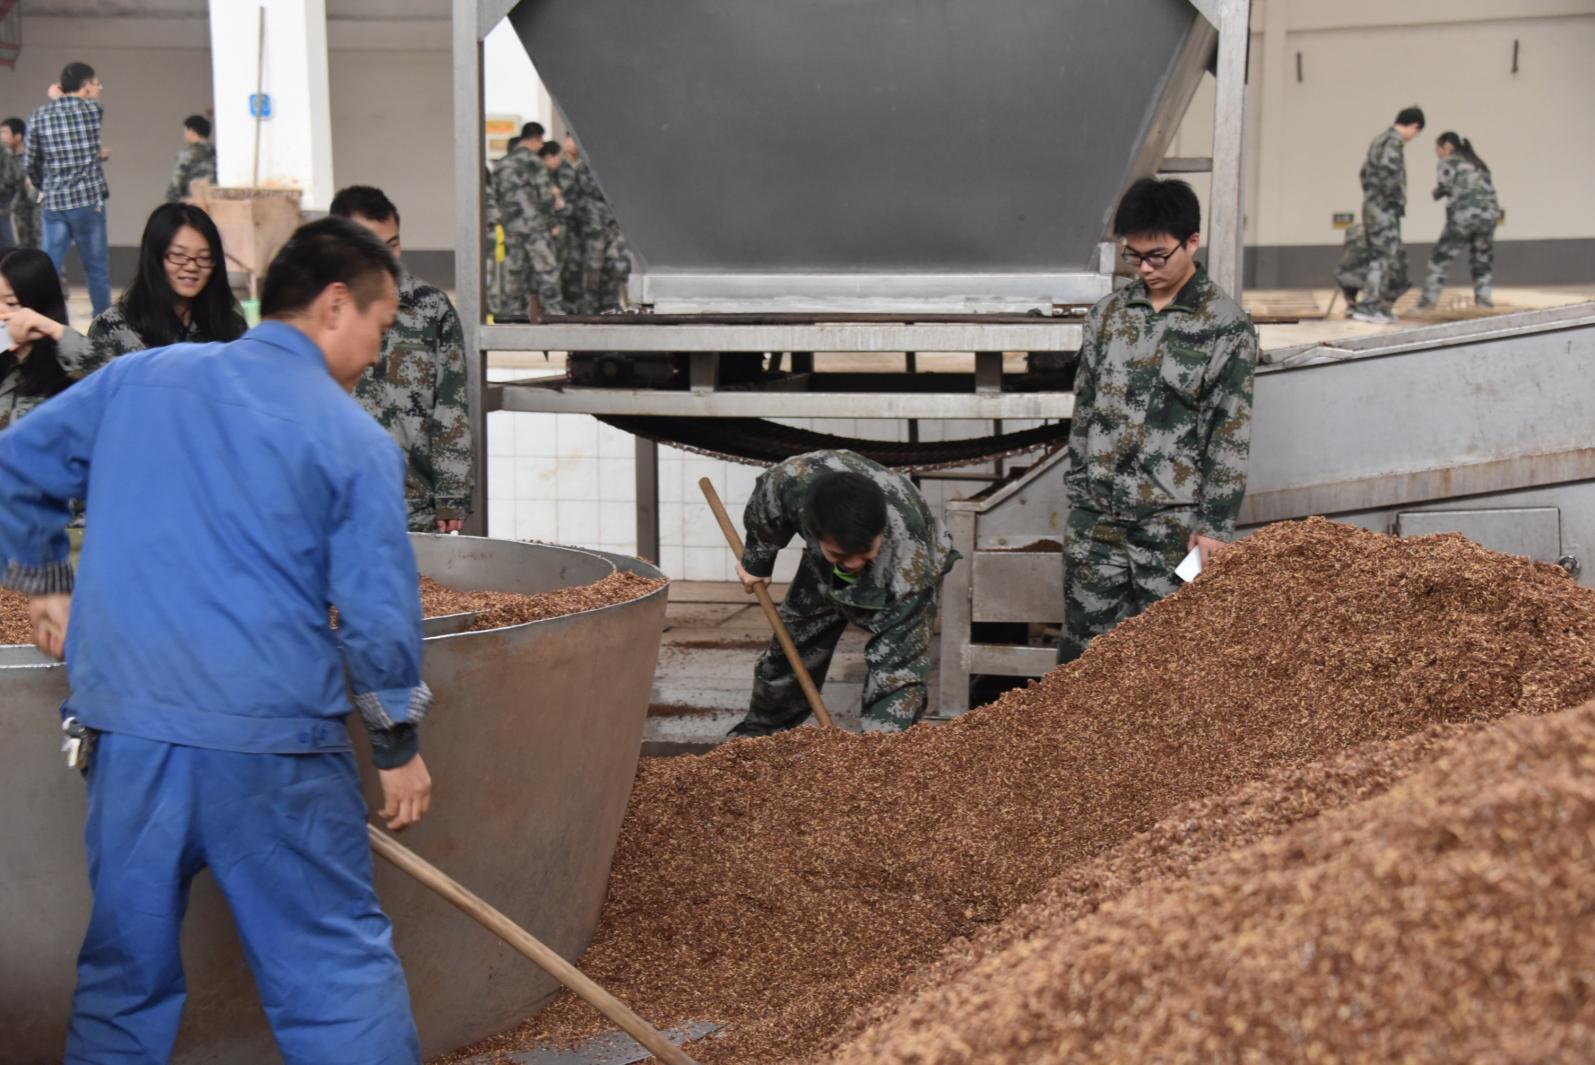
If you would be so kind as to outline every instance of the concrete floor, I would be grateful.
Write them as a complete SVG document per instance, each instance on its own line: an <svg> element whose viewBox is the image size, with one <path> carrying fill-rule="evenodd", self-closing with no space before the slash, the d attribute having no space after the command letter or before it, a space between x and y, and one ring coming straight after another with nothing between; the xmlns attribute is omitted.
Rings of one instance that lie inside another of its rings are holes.
<svg viewBox="0 0 1595 1065"><path fill-rule="evenodd" d="M645 754L663 754L702 750L722 740L729 729L743 718L749 703L754 665L771 639L771 630L758 604L734 582L673 582L645 737ZM822 693L833 720L855 731L860 725L864 665L863 652L868 633L851 627L841 639ZM778 603L786 593L786 584L772 585L772 595Z"/></svg>

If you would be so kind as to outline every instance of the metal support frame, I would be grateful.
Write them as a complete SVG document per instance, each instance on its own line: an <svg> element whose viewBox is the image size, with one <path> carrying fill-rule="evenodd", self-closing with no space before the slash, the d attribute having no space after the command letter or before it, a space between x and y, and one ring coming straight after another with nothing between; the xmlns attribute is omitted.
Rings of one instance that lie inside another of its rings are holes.
<svg viewBox="0 0 1595 1065"><path fill-rule="evenodd" d="M486 416L488 409L736 417L872 417L876 418L1053 419L1070 416L1071 395L992 392L989 361L975 393L857 395L795 392L718 391L703 360L695 368L692 391L682 393L485 384L487 350L794 353L793 365L811 364L811 353L1067 351L1079 347L1081 326L1075 321L914 322L913 318L968 287L956 274L941 275L929 292L924 277L884 275L810 280L814 292L793 291L794 277L782 277L774 289L758 277L725 279L724 294L741 310L749 299L784 297L824 305L841 295L872 309L903 309L903 323L828 321L822 315L812 324L546 324L511 326L483 325L483 40L516 5L517 0L453 0L453 101L455 134L456 292L467 348L476 485L468 531L486 530ZM1182 59L1217 55L1213 183L1206 234L1210 275L1238 299L1241 289L1242 207L1242 151L1249 0L1189 0L1200 13L1183 45ZM1182 81L1164 86L1164 105L1151 119L1132 169L1134 176L1157 172L1201 73L1198 65L1180 62ZM960 311L1010 311L1023 302L1048 312L1035 298L1037 292L1057 294L1061 275L1015 275L981 283L993 306L960 304ZM1068 291L1085 303L1108 291L1115 264L1114 245L1102 244L1095 273L1064 277ZM646 275L653 299L681 299L697 312L709 309L691 301L690 290L702 281ZM1194 166L1197 161L1176 161L1176 170Z"/></svg>
<svg viewBox="0 0 1595 1065"><path fill-rule="evenodd" d="M453 7L453 123L455 135L455 213L456 219L455 290L467 361L474 480L471 513L464 526L467 533L484 536L487 526L485 369L487 356L480 340L483 318L484 226L483 201L484 186L483 137L484 96L483 81L483 40L513 4L513 0L484 0L480 3L455 0Z"/></svg>

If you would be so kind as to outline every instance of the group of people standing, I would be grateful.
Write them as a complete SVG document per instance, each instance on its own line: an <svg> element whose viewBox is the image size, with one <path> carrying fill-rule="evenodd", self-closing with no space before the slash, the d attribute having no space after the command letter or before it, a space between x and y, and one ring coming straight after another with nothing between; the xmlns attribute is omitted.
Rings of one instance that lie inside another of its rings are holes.
<svg viewBox="0 0 1595 1065"><path fill-rule="evenodd" d="M494 255L498 266L489 285L488 306L496 321L534 321L551 314L596 314L622 307L631 265L630 253L617 221L573 135L567 132L563 145L547 138L543 125L529 121L490 173L487 201L490 248L502 243L502 256Z"/></svg>
<svg viewBox="0 0 1595 1065"><path fill-rule="evenodd" d="M205 210L184 200L196 180L214 180L215 156L203 117L193 116L184 124L188 139L164 202L150 214L141 238L137 270L114 303L109 298L108 266L101 265L105 298L94 298L94 318L82 332L70 326L60 275L62 249L19 247L0 250L0 319L6 350L0 353L0 430L116 358L137 351L179 343L230 342L244 335L248 324L228 281L221 234ZM457 531L469 515L474 479L463 333L457 313L445 293L401 269L398 318L383 340L381 359L356 382L356 397L406 454L406 495L411 529L417 531ZM353 185L337 193L329 210L377 234L397 259L401 251L398 208L377 188ZM77 232L86 227L56 222L48 193L76 194L57 185L67 167L63 164L42 168L47 235L53 223ZM98 103L92 109L69 103L67 114L92 118L77 156L98 163ZM54 159L55 138L30 138L29 163ZM75 67L90 71L80 85L97 95L99 82L85 64L71 64L63 74L63 88L78 76ZM32 129L64 126L66 118L35 112ZM103 199L65 210L97 214L103 245ZM103 175L80 180L81 186L104 193ZM86 98L64 93L48 107Z"/></svg>
<svg viewBox="0 0 1595 1065"><path fill-rule="evenodd" d="M1349 318L1386 325L1398 321L1392 310L1397 299L1411 287L1400 225L1406 206L1405 146L1425 128L1424 112L1415 106L1401 109L1391 126L1372 141L1359 175L1363 193L1361 223L1350 227L1335 278L1347 301ZM1449 130L1436 138L1437 178L1433 198L1447 201L1445 227L1432 250L1418 309L1436 306L1451 262L1464 251L1468 253L1476 306L1493 307L1494 230L1501 213L1490 170L1467 139Z"/></svg>
<svg viewBox="0 0 1595 1065"><path fill-rule="evenodd" d="M60 79L48 89L49 102L34 110L27 121L15 115L0 121L0 251L10 248L43 248L60 274L69 247L76 245L84 270L94 314L102 315L111 305L105 205L110 193L103 167L111 152L101 141L103 84L92 66L76 61L64 67ZM165 195L168 203L181 203L189 197L196 182L216 182L216 157L208 118L195 114L183 120L183 144Z"/></svg>

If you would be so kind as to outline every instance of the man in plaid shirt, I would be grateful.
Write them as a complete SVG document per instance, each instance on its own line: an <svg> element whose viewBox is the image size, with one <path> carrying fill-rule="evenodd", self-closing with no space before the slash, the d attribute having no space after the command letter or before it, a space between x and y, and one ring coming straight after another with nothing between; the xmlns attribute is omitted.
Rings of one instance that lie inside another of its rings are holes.
<svg viewBox="0 0 1595 1065"><path fill-rule="evenodd" d="M105 206L108 190L101 163L108 155L99 142L104 107L98 101L103 87L91 66L75 61L64 68L58 87L52 87L52 101L34 111L28 122L25 142L27 174L41 194L44 249L60 271L70 244L76 244L85 271L94 315L100 315L110 304L110 294Z"/></svg>

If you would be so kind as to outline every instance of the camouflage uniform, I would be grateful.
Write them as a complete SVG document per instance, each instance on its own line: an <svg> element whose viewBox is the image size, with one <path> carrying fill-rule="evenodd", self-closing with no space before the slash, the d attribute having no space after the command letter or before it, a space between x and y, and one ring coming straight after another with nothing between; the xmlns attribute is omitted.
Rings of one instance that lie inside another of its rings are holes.
<svg viewBox="0 0 1595 1065"><path fill-rule="evenodd" d="M1392 126L1373 140L1359 175L1364 196L1362 220L1369 257L1366 279L1358 309L1369 313L1388 312L1400 295L1410 287L1406 252L1401 240L1400 220L1404 214L1406 198L1406 178L1404 166L1404 139Z"/></svg>
<svg viewBox="0 0 1595 1065"><path fill-rule="evenodd" d="M528 315L531 297L536 294L543 313L564 313L560 282L560 268L551 228L557 224L552 212L552 190L545 167L533 151L522 144L495 163L492 179L498 222L504 229L506 250L502 290L491 310L496 317Z"/></svg>
<svg viewBox="0 0 1595 1065"><path fill-rule="evenodd" d="M1095 304L1087 318L1080 352L1065 487L1070 508L1065 533L1065 618L1058 656L1061 663L1079 657L1091 639L1176 589L1174 570L1186 553L1190 533L1229 539L1245 492L1253 376L1258 354L1257 330L1242 309L1200 270L1162 311L1153 311L1145 284L1140 279Z"/></svg>
<svg viewBox="0 0 1595 1065"><path fill-rule="evenodd" d="M22 190L12 204L11 213L14 239L19 247L34 248L42 248L42 220L38 203L38 195L30 180L25 182Z"/></svg>
<svg viewBox="0 0 1595 1065"><path fill-rule="evenodd" d="M5 152L12 157L23 171L23 180L12 199L8 200L0 199L0 208L9 209L14 241L18 247L37 248L42 247L42 222L38 201L38 192L26 176L26 169L21 155L0 147L0 152Z"/></svg>
<svg viewBox="0 0 1595 1065"><path fill-rule="evenodd" d="M22 161L9 150L0 147L0 221L6 224L0 232L0 249L20 245L15 232L15 223L11 216L13 206L22 196L27 185L27 180ZM9 240L4 239L9 234Z"/></svg>
<svg viewBox="0 0 1595 1065"><path fill-rule="evenodd" d="M615 216L590 168L583 162L576 165L579 198L581 251L586 313L596 313L624 306L626 282L632 268L629 250Z"/></svg>
<svg viewBox="0 0 1595 1065"><path fill-rule="evenodd" d="M184 147L179 153L166 194L166 202L182 202L190 195L192 182L203 179L214 185L217 175L216 150L210 140L200 140Z"/></svg>
<svg viewBox="0 0 1595 1065"><path fill-rule="evenodd" d="M1342 254L1335 271L1335 282L1346 296L1348 304L1354 304L1358 293L1366 284L1369 261L1369 250L1362 225L1354 222L1347 229Z"/></svg>
<svg viewBox="0 0 1595 1065"><path fill-rule="evenodd" d="M48 396L24 395L20 392L23 363L17 361L11 352L0 353L0 431L5 429L47 400ZM69 378L75 381L80 379L102 364L94 355L92 346L88 339L70 328L65 328L61 341L56 344L56 359Z"/></svg>
<svg viewBox="0 0 1595 1065"><path fill-rule="evenodd" d="M394 325L386 334L380 361L366 370L355 387L355 399L383 425L407 456L406 493L410 530L435 532L437 520L463 519L469 516L474 475L463 331L456 310L442 291L404 271L399 286L399 305Z"/></svg>
<svg viewBox="0 0 1595 1065"><path fill-rule="evenodd" d="M554 185L560 190L564 205L556 247L560 258L562 295L567 308L575 313L590 313L583 310L584 274L582 252L583 209L581 203L582 188L576 171L569 161L563 161L551 174Z"/></svg>
<svg viewBox="0 0 1595 1065"><path fill-rule="evenodd" d="M1444 229L1430 256L1422 298L1425 306L1437 302L1451 260L1464 250L1468 251L1476 301L1485 305L1492 304L1493 256L1493 235L1500 211L1490 172L1457 153L1439 160L1434 199L1448 199Z"/></svg>
<svg viewBox="0 0 1595 1065"><path fill-rule="evenodd" d="M99 368L114 358L149 348L144 340L127 322L118 306L114 304L92 320L87 335L93 349L87 369L91 371ZM215 338L202 335L195 324L190 322L178 342L206 342Z"/></svg>
<svg viewBox="0 0 1595 1065"><path fill-rule="evenodd" d="M796 534L804 537L806 552L779 611L815 684L822 686L836 645L850 622L872 633L865 652L864 725L866 731L902 730L920 720L927 703L928 654L942 579L957 557L950 538L910 480L850 451L825 451L799 455L774 466L759 477L744 514L746 542L741 565L753 576L770 576L779 550ZM888 521L880 552L851 585L837 580L814 535L802 526L802 506L809 484L827 470L859 472L875 480L886 494ZM757 664L749 713L739 730L756 735L797 726L809 715L809 708L780 644L775 638Z"/></svg>

